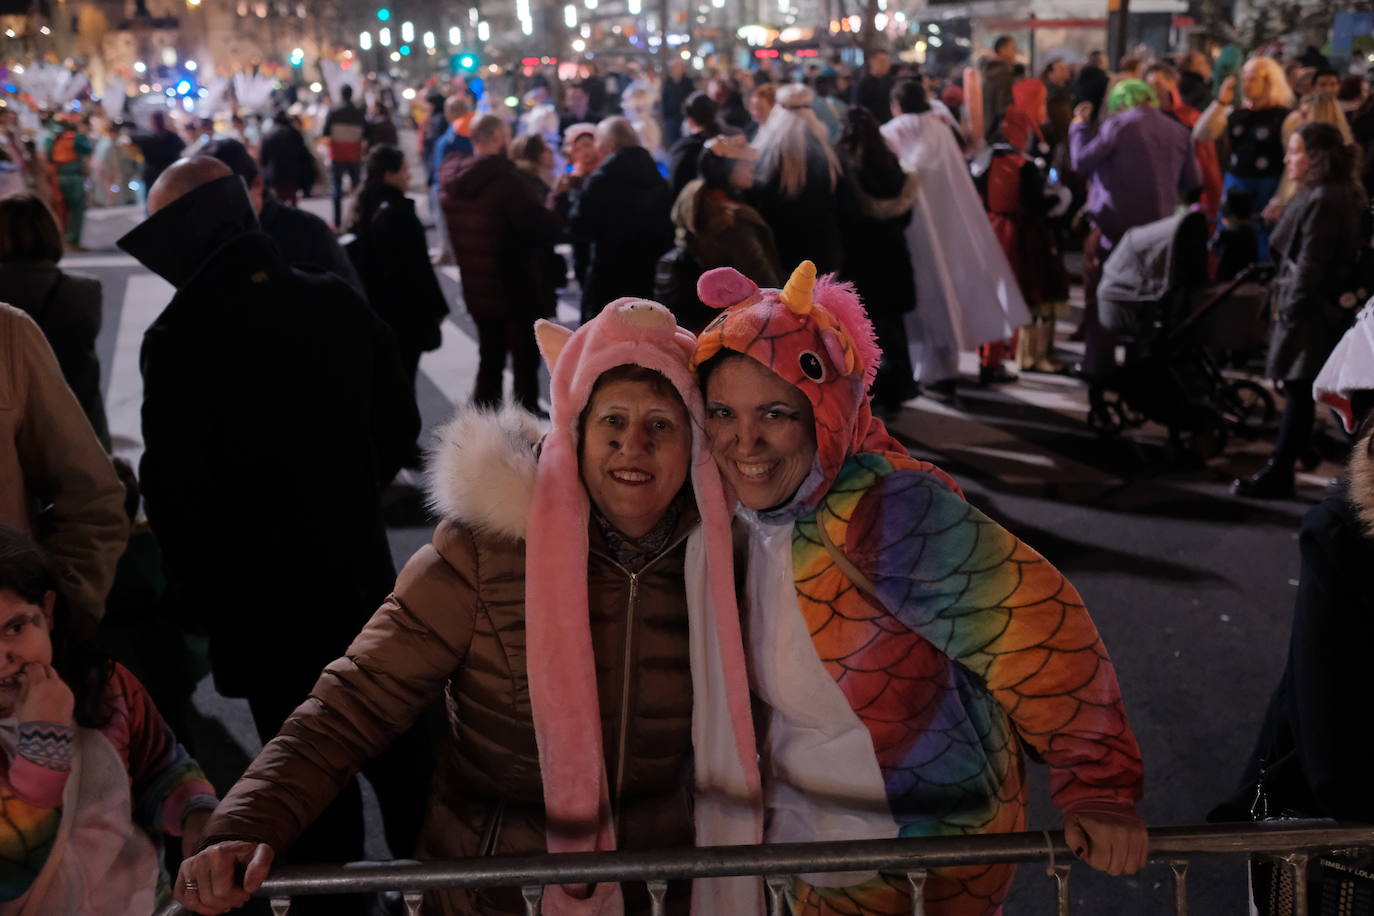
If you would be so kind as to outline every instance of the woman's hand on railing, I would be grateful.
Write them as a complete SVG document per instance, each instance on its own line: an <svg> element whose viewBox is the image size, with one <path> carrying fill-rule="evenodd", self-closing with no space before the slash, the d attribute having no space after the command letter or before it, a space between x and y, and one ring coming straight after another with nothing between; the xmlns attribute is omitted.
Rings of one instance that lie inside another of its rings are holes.
<svg viewBox="0 0 1374 916"><path fill-rule="evenodd" d="M1063 824L1066 843L1077 857L1092 867L1112 875L1135 874L1147 864L1150 843L1147 825L1138 815L1112 812L1083 811L1065 815Z"/></svg>
<svg viewBox="0 0 1374 916"><path fill-rule="evenodd" d="M268 844L231 840L214 844L182 862L173 891L174 899L186 909L204 916L215 916L244 905L267 878L275 853Z"/></svg>

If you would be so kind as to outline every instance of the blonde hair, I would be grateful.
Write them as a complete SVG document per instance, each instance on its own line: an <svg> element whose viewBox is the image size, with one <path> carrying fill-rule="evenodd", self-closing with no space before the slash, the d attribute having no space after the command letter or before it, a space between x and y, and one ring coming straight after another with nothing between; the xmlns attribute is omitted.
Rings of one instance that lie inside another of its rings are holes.
<svg viewBox="0 0 1374 916"><path fill-rule="evenodd" d="M1346 144L1354 143L1353 133L1346 116L1339 103L1330 96L1319 94L1304 100L1301 107L1304 122L1308 123L1319 122L1330 123L1338 128Z"/></svg>
<svg viewBox="0 0 1374 916"><path fill-rule="evenodd" d="M810 108L815 96L807 86L789 83L776 92L776 103L752 144L760 153L757 175L759 181L766 183L776 176L783 196L794 197L800 194L807 183L809 148L813 143L825 159L832 189L836 184L840 173L839 161L829 143L827 130Z"/></svg>
<svg viewBox="0 0 1374 916"><path fill-rule="evenodd" d="M1268 57L1260 56L1249 59L1244 66L1248 67L1252 66L1266 78L1267 96L1253 104L1254 108L1280 107L1285 108L1293 108L1295 97L1282 66L1275 59Z"/></svg>

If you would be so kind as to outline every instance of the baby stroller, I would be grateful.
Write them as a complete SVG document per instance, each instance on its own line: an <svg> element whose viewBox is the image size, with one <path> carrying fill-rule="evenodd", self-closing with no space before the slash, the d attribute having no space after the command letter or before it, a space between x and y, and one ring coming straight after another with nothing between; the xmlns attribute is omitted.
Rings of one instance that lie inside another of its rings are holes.
<svg viewBox="0 0 1374 916"><path fill-rule="evenodd" d="M1251 267L1223 285L1208 286L1207 220L1200 212L1192 211L1128 230L1104 264L1098 291L1098 313L1101 324L1124 339L1127 356L1125 363L1091 387L1088 423L1101 434L1111 436L1150 420L1167 427L1171 445L1204 460L1222 453L1230 435L1258 436L1276 419L1273 395L1256 381L1224 377L1211 349L1245 350L1262 346L1266 338L1267 268Z"/></svg>

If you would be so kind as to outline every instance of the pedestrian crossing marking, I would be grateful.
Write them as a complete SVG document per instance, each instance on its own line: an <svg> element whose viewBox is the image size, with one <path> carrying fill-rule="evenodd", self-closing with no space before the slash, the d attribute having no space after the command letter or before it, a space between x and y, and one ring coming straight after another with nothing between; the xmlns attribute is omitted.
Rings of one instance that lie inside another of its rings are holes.
<svg viewBox="0 0 1374 916"><path fill-rule="evenodd" d="M131 274L127 279L105 401L114 455L130 460L136 467L143 449L141 430L142 382L139 359L144 333L172 298L175 291L169 283L154 273Z"/></svg>

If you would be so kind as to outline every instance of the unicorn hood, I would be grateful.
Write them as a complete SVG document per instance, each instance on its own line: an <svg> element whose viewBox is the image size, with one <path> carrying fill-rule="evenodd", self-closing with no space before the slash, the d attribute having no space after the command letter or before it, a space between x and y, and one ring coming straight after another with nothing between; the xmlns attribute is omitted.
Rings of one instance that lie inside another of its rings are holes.
<svg viewBox="0 0 1374 916"><path fill-rule="evenodd" d="M707 271L698 281L698 296L707 306L725 310L702 331L691 362L698 368L725 350L752 358L805 394L814 414L817 451L812 471L781 515L795 518L811 509L831 487L847 457L860 451L892 453L906 458L907 452L872 414L867 393L882 358L873 327L852 285L827 276L817 279L814 263L804 260L782 289L763 289L731 267Z"/></svg>

